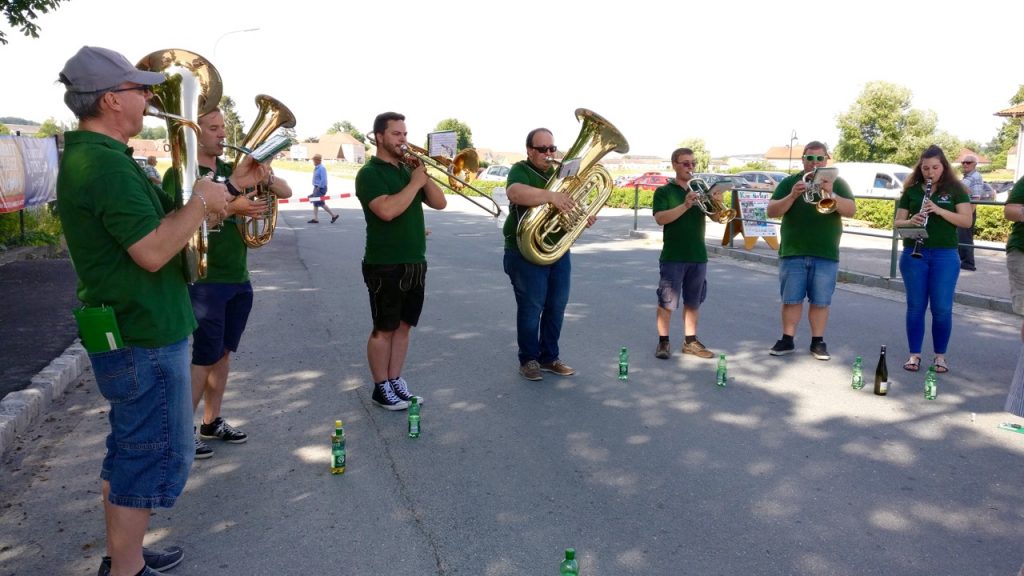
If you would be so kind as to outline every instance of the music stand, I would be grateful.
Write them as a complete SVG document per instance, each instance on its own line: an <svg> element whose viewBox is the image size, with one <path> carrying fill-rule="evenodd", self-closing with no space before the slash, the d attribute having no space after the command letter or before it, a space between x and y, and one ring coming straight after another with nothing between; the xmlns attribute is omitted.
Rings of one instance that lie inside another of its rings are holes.
<svg viewBox="0 0 1024 576"><path fill-rule="evenodd" d="M925 228L921 227L896 227L895 231L900 238L906 240L928 239L928 234Z"/></svg>

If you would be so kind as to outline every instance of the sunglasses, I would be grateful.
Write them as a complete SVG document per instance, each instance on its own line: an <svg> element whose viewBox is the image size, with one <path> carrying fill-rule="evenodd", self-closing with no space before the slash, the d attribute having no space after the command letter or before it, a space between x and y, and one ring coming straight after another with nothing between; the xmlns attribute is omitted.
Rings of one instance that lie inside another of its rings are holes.
<svg viewBox="0 0 1024 576"><path fill-rule="evenodd" d="M131 87L108 90L108 92L116 93L130 91L139 91L144 93L151 92L151 86L141 85L143 86L135 86Z"/></svg>
<svg viewBox="0 0 1024 576"><path fill-rule="evenodd" d="M540 146L529 146L534 150L541 153L553 153L557 151L557 147L553 145L548 147Z"/></svg>
<svg viewBox="0 0 1024 576"><path fill-rule="evenodd" d="M679 164L684 167L691 168L695 167L696 163L695 162L687 161L680 161L676 163Z"/></svg>
<svg viewBox="0 0 1024 576"><path fill-rule="evenodd" d="M976 163L973 161L965 161L961 163L964 164L970 164L972 165Z"/></svg>
<svg viewBox="0 0 1024 576"><path fill-rule="evenodd" d="M827 156L821 155L803 155L803 159L808 161L817 162L826 160Z"/></svg>

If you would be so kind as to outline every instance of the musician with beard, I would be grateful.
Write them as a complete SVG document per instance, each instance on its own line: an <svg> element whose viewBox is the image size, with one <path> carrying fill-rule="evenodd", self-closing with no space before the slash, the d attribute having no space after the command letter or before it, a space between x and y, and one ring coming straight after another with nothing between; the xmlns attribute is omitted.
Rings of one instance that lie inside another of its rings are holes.
<svg viewBox="0 0 1024 576"><path fill-rule="evenodd" d="M237 352L253 303L253 292L247 266L247 248L237 224L245 217L257 216L266 209L265 203L252 201L253 190L246 194L237 193L228 205L227 216L218 230L209 234L207 275L188 287L198 326L193 334L191 373L193 414L202 400L204 404L203 418L194 440L196 460L213 456L213 451L202 439L218 440L236 444L247 442L247 434L226 422L220 414L230 370L231 354ZM232 165L222 160L226 130L222 110L215 109L198 118L199 128L197 159L200 175L212 174L229 182L233 172ZM278 198L288 198L293 194L287 182L274 176L267 162L268 174L264 182ZM164 191L172 195L181 195L177 170L172 168L164 175Z"/></svg>
<svg viewBox="0 0 1024 576"><path fill-rule="evenodd" d="M377 151L357 173L355 187L366 220L366 243L362 266L363 278L368 289L373 325L367 344L367 358L374 385L371 401L388 411L406 409L413 397L402 374L410 342L411 328L417 325L424 301L427 264L425 257L426 243L423 204L438 211L444 209L448 203L440 187L428 177L425 166L417 160L406 156L403 147L407 141L405 116L394 112L385 112L375 118L373 129Z"/></svg>

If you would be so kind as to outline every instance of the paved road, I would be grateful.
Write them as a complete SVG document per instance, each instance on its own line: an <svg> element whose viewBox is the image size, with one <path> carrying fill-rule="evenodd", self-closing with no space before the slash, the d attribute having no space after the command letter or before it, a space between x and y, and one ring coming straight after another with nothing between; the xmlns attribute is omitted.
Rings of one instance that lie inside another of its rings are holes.
<svg viewBox="0 0 1024 576"><path fill-rule="evenodd" d="M500 240L493 219L471 210L428 213L428 298L420 327L415 330L405 376L425 398L422 438L406 439L404 416L371 406L364 350L370 319L359 271L364 226L354 206L344 204L337 224L307 225L308 210L286 210L274 241L251 257L257 303L229 387L224 412L252 437L244 446L215 445L215 457L198 463L178 507L155 514L149 543L186 545L189 557L173 574L293 574L526 575L555 573L564 547L576 546L583 574L934 575L1011 575L1024 560L1023 436L996 429L1018 347L1019 318L958 306L950 374L941 378L938 401L922 400L922 376L902 372L904 305L896 293L847 285L837 294L828 336L833 361L820 363L808 355L806 323L799 328L799 354L779 359L765 353L779 333L775 268L715 256L710 265L710 294L702 315L701 339L729 358L731 381L725 389L714 387L714 362L676 355L667 361L653 359L657 242L623 239L633 220L628 212L609 211L573 251L573 290L562 339L564 360L581 370L574 378L524 382L516 373L514 302L500 263ZM5 458L0 469L0 575L94 574L104 541L97 478L107 410L87 374ZM865 356L870 374L880 343L892 349L893 390L885 399L849 388L849 367L855 354ZM347 421L349 472L337 478L327 473L330 428L336 417ZM631 377L626 383L615 378L618 347L632 350Z"/></svg>

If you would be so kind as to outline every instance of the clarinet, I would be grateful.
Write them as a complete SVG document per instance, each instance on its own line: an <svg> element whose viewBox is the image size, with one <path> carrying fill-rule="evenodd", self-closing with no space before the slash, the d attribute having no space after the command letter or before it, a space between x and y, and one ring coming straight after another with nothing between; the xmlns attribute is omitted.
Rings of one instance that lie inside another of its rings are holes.
<svg viewBox="0 0 1024 576"><path fill-rule="evenodd" d="M930 197L932 193L932 179L926 179L924 189L924 194L921 207L919 214L923 212L926 205L930 201ZM920 259L922 256L919 251L923 247L924 239L918 237L915 241L914 249L911 254L911 257ZM922 228L926 228L927 226L929 215L928 213L924 213L924 221L922 224Z"/></svg>

